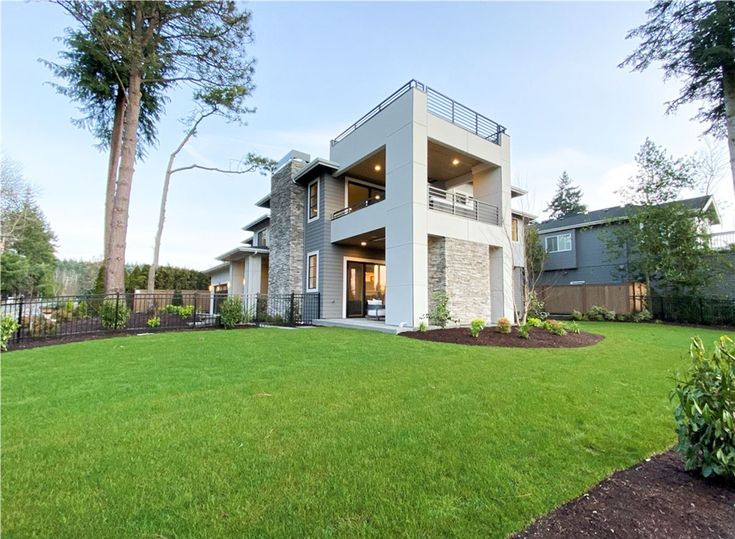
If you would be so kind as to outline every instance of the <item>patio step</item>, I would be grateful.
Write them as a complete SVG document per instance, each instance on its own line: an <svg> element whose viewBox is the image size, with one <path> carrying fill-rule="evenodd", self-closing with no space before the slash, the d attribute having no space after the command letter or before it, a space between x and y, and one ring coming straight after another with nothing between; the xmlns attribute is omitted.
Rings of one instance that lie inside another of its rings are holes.
<svg viewBox="0 0 735 539"><path fill-rule="evenodd" d="M350 329L357 329L380 332L390 334L395 334L401 331L405 331L412 328L400 328L396 326L387 325L381 321L368 320L360 318L354 319L316 319L312 322L314 326L329 327L334 327Z"/></svg>

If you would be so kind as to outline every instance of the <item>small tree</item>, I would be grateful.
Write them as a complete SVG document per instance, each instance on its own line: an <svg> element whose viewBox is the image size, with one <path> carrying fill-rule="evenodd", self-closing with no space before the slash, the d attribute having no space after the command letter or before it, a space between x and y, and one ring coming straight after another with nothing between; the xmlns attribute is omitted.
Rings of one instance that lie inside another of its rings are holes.
<svg viewBox="0 0 735 539"><path fill-rule="evenodd" d="M537 227L529 223L524 228L524 246L525 266L523 274L523 303L519 323L524 325L527 321L529 312L539 301L538 294L538 285L544 270L544 266L547 254L541 243Z"/></svg>
<svg viewBox="0 0 735 539"><path fill-rule="evenodd" d="M587 206L581 202L583 194L580 187L573 185L571 179L566 171L564 171L558 181L556 193L545 210L551 211L550 219L556 219L586 212Z"/></svg>

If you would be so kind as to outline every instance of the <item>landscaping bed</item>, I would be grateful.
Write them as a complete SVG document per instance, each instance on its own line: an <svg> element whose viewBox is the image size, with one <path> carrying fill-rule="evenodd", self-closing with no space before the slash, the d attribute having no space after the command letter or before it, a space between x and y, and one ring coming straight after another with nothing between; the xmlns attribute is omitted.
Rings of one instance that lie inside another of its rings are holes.
<svg viewBox="0 0 735 539"><path fill-rule="evenodd" d="M586 332L574 333L568 333L562 336L554 334L540 328L530 328L528 339L521 338L515 326L510 333L500 333L494 328L487 328L481 331L476 338L471 336L468 328L454 328L436 329L422 332L418 331L402 332L401 336L428 341L470 345L530 348L573 348L593 345L605 338L601 335Z"/></svg>
<svg viewBox="0 0 735 539"><path fill-rule="evenodd" d="M525 530L513 536L517 539L533 538L602 537L616 537L647 538L654 537L735 538L735 484L709 480L685 471L681 458L673 451L669 451L631 468L614 474L578 498L565 504L538 520Z"/></svg>

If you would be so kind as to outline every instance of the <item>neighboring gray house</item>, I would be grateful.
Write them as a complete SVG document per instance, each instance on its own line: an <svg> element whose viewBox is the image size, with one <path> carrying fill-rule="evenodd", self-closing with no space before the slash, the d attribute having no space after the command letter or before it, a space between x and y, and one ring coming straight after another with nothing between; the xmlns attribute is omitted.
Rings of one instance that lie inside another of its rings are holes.
<svg viewBox="0 0 735 539"><path fill-rule="evenodd" d="M548 253L540 283L544 285L594 284L625 283L635 281L635 276L630 273L627 252L613 258L606 248L605 236L613 232L612 228L617 226L626 219L631 207L618 206L538 223L540 241ZM705 216L712 225L720 223L720 217L712 195L708 195L679 201L694 212ZM722 247L715 242L715 247Z"/></svg>
<svg viewBox="0 0 735 539"><path fill-rule="evenodd" d="M243 228L254 235L242 245L218 257L220 264L208 270L214 290L236 294L319 294L321 319L337 319L367 316L372 304L388 325L417 326L430 309L433 291L447 291L452 313L464 323L478 317L493 322L503 316L513 320L523 263L523 225L533 217L511 209L511 199L526 193L510 185L510 139L502 126L413 79L330 142L330 159L316 158L294 150L281 160L271 178L270 194L256 203L271 213Z"/></svg>

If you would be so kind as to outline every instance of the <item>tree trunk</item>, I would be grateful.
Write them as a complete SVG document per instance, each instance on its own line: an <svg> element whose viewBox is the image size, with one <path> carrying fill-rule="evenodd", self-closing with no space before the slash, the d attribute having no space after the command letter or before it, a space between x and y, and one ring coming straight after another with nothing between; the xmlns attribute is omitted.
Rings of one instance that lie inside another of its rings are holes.
<svg viewBox="0 0 735 539"><path fill-rule="evenodd" d="M160 247L165 218L166 207L172 168L177 152L171 154L169 159L167 168L164 179L162 195L159 213L159 218L157 231L155 237L153 259L149 268L147 284L147 293L152 294L155 289L155 277L159 262Z"/></svg>
<svg viewBox="0 0 735 539"><path fill-rule="evenodd" d="M125 115L124 130L117 180L117 185L114 200L110 233L110 259L105 268L105 287L106 293L116 293L125 291L125 257L130 198L136 153L138 128L141 102L141 91L142 77L139 68L133 68L130 74L128 92L128 102Z"/></svg>
<svg viewBox="0 0 735 539"><path fill-rule="evenodd" d="M723 75L722 84L724 96L724 100L726 119L728 146L729 150L731 172L734 192L735 190L735 69L730 68L723 70Z"/></svg>
<svg viewBox="0 0 735 539"><path fill-rule="evenodd" d="M125 106L126 102L125 90L122 86L118 86L110 145L110 153L108 165L104 223L104 239L103 260L105 265L109 264L110 256L110 234L112 226L114 199L117 185L117 176L123 132Z"/></svg>

